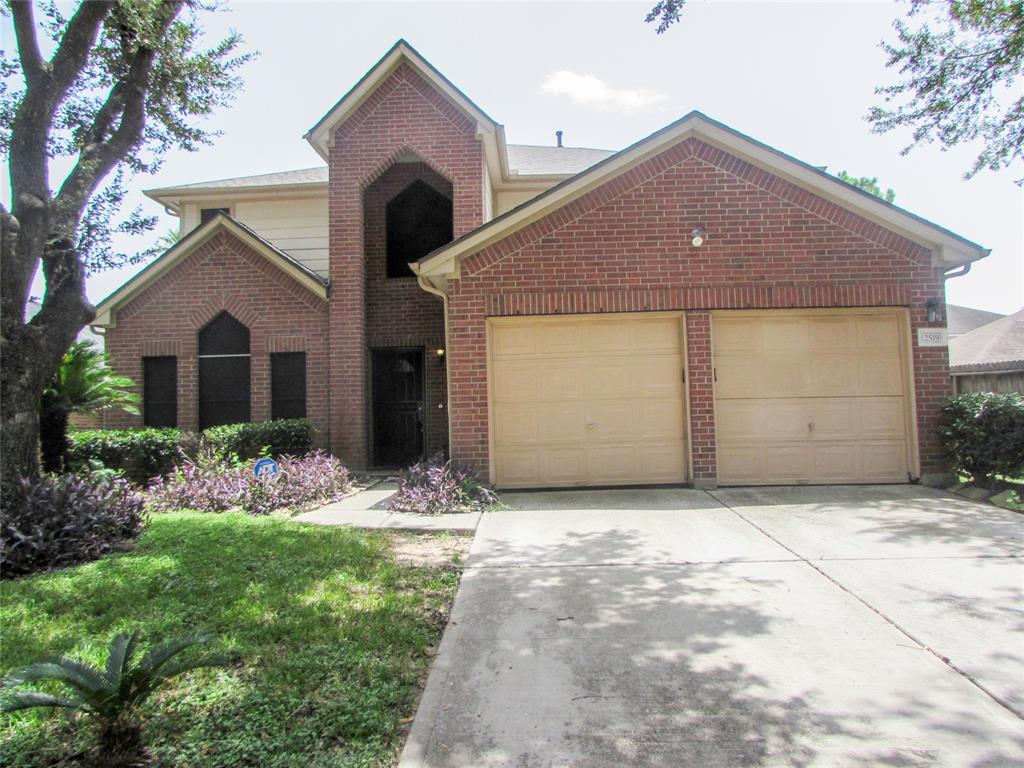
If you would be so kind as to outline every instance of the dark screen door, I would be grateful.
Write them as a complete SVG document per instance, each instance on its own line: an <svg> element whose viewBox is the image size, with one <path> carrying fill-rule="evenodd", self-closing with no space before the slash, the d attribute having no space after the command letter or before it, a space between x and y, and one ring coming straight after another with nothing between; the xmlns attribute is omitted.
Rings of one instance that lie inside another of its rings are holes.
<svg viewBox="0 0 1024 768"><path fill-rule="evenodd" d="M373 350L372 356L373 431L374 463L379 466L407 466L422 458L424 440L423 431L423 350Z"/></svg>

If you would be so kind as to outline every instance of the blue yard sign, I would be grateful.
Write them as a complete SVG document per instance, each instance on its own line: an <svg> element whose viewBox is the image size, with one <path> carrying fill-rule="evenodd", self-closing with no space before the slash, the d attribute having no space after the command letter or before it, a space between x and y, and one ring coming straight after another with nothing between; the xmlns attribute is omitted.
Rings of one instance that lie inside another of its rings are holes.
<svg viewBox="0 0 1024 768"><path fill-rule="evenodd" d="M279 470L278 464L273 458L265 457L260 459L254 464L253 473L256 478L263 479L270 479L277 475Z"/></svg>

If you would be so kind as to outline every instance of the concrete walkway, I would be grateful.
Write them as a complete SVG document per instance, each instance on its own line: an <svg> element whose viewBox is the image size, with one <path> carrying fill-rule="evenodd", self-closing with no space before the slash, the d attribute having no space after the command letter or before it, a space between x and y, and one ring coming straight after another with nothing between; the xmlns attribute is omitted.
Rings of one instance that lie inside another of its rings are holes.
<svg viewBox="0 0 1024 768"><path fill-rule="evenodd" d="M470 534L476 530L481 517L479 513L442 514L432 516L392 512L386 508L386 502L398 490L394 482L382 482L338 501L296 516L294 521L323 525L337 525L364 528L378 528L417 531L447 531Z"/></svg>
<svg viewBox="0 0 1024 768"><path fill-rule="evenodd" d="M628 491L508 494L502 500L515 509L483 516L450 620L399 766L403 767L542 766L662 766L666 768L768 766L1024 766L1024 642L1024 569L1019 558L1024 542L1024 517L917 487L898 487Z"/></svg>

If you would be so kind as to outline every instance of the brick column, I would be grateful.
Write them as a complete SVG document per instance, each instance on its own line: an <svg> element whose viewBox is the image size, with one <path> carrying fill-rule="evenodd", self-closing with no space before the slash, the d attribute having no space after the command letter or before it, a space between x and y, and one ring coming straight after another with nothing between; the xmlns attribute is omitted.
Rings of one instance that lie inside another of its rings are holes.
<svg viewBox="0 0 1024 768"><path fill-rule="evenodd" d="M713 372L711 342L711 320L709 311L691 311L686 314L686 335L688 370L689 404L689 435L693 456L693 485L698 488L712 488L717 486L717 464L714 410Z"/></svg>

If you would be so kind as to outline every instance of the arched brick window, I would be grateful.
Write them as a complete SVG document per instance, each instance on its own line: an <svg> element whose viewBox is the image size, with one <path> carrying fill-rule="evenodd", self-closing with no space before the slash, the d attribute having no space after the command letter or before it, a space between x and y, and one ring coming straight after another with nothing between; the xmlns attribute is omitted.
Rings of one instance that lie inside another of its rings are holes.
<svg viewBox="0 0 1024 768"><path fill-rule="evenodd" d="M389 278L414 276L407 263L417 260L453 239L453 209L451 199L424 182L417 179L387 203L385 211L387 274Z"/></svg>
<svg viewBox="0 0 1024 768"><path fill-rule="evenodd" d="M224 424L248 422L251 416L250 367L250 333L247 327L226 311L221 313L198 332L199 384L199 429Z"/></svg>

